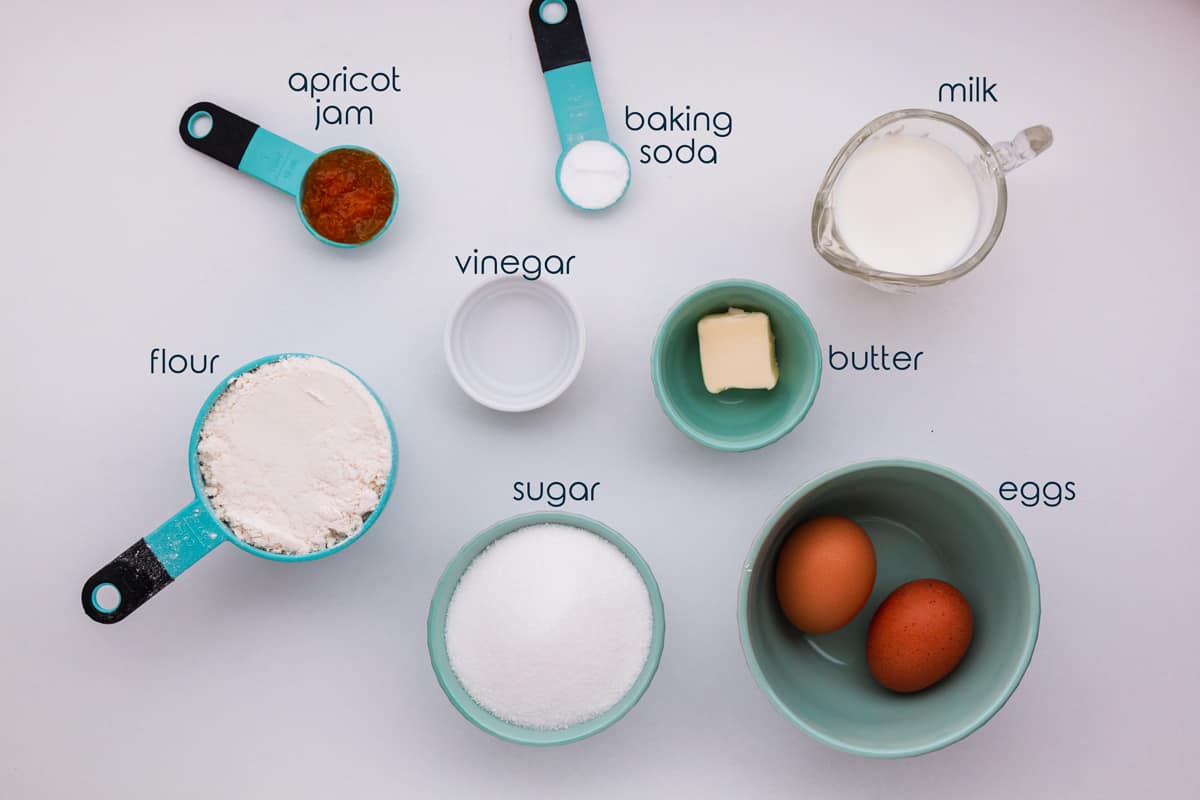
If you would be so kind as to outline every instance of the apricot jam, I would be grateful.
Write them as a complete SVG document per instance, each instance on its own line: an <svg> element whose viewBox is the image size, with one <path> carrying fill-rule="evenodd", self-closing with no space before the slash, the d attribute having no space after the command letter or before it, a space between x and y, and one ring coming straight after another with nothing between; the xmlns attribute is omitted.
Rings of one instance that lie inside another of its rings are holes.
<svg viewBox="0 0 1200 800"><path fill-rule="evenodd" d="M337 243L354 245L369 241L383 229L391 214L395 198L395 189L391 173L381 159L367 151L351 148L338 148L319 155L309 168L304 178L301 193L301 211L308 223L319 235Z"/></svg>

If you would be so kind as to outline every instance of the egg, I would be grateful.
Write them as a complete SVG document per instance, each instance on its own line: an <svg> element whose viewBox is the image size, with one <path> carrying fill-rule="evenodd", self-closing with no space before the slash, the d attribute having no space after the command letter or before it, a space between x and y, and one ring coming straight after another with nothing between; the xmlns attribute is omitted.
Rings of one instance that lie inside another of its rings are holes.
<svg viewBox="0 0 1200 800"><path fill-rule="evenodd" d="M930 687L943 679L957 667L967 652L973 633L973 616L967 600L957 588L941 580L923 579L903 584L886 598L875 613L868 630L866 653L868 666L875 679L885 687L897 692L911 693Z"/></svg>
<svg viewBox="0 0 1200 800"><path fill-rule="evenodd" d="M850 519L834 516L822 516L807 521L792 532L782 546L776 566L776 592L782 611L790 623L801 631L812 634L828 633L846 625L862 610L870 596L876 578L876 557L873 545L863 528Z"/></svg>

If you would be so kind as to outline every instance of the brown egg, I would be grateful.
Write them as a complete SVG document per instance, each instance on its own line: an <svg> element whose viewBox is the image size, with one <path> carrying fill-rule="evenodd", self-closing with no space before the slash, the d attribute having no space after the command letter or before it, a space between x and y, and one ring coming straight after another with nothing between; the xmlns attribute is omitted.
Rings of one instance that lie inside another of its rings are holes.
<svg viewBox="0 0 1200 800"><path fill-rule="evenodd" d="M939 580L923 579L904 584L891 593L879 607L868 629L866 656L869 668L876 680L888 689L899 692L920 691L942 680L956 668L966 653L973 635L973 616L966 599L954 586Z"/></svg>
<svg viewBox="0 0 1200 800"><path fill-rule="evenodd" d="M858 524L844 517L822 516L808 521L798 527L786 540L780 552L776 568L776 591L783 612L792 625L806 633L819 634L835 630L849 623L865 605L873 588L876 575L876 558L874 548L867 534Z"/></svg>

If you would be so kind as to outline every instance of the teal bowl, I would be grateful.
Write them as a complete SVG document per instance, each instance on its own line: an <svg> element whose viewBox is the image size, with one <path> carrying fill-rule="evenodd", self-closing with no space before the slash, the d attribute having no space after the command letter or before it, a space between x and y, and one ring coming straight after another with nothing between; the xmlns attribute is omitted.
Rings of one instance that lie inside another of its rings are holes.
<svg viewBox="0 0 1200 800"><path fill-rule="evenodd" d="M1034 562L1020 530L998 502L980 486L942 466L906 460L879 460L848 466L816 479L788 498L762 529L747 558L739 587L738 618L743 651L752 674L776 708L796 726L823 743L846 752L871 757L909 757L937 750L964 738L987 722L1008 700L1023 676L1035 649L1040 619L1039 586ZM845 628L823 635L806 635L789 625L777 603L774 582L776 560L784 540L800 523L824 513L849 517L865 528L876 550L878 568L875 587L865 608ZM942 579L964 593L974 614L974 637L966 656L954 672L938 684L915 694L896 694L875 683L866 665L865 650L867 627L880 603L899 585L918 578Z"/></svg>
<svg viewBox="0 0 1200 800"><path fill-rule="evenodd" d="M651 370L655 393L667 417L682 432L704 446L723 451L749 451L769 445L792 431L805 417L812 405L820 385L822 357L817 334L805 313L794 301L773 287L747 280L726 280L705 285L684 298L668 314L661 325L653 346ZM697 325L705 315L724 312L731 307L767 313L771 323L780 377L774 390L730 389L715 395L708 392L703 383Z"/></svg>
<svg viewBox="0 0 1200 800"><path fill-rule="evenodd" d="M428 646L433 670L440 685L453 706L476 727L503 740L518 744L544 746L564 744L585 739L608 728L627 714L638 702L652 681L660 662L665 636L664 606L657 583L648 565L631 543L608 526L584 516L559 512L536 512L507 519L492 526L466 544L447 567L437 585L431 604L428 620ZM551 730L533 729L513 724L493 715L473 700L459 681L451 667L445 641L446 617L451 598L463 574L477 556L496 540L519 529L540 524L560 524L588 530L612 543L630 560L643 578L650 597L653 620L650 650L641 672L631 688L611 709L596 717L569 727Z"/></svg>

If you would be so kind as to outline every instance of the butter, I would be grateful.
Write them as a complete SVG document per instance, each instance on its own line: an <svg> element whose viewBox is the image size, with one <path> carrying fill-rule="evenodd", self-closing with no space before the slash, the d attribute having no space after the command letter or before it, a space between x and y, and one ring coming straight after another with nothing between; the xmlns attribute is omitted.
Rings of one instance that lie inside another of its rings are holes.
<svg viewBox="0 0 1200 800"><path fill-rule="evenodd" d="M731 307L726 313L705 316L698 323L701 362L704 384L709 392L715 394L731 388L754 389L772 389L777 385L779 373L774 350L774 340L768 316L761 312L750 312Z"/></svg>

